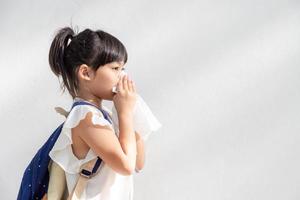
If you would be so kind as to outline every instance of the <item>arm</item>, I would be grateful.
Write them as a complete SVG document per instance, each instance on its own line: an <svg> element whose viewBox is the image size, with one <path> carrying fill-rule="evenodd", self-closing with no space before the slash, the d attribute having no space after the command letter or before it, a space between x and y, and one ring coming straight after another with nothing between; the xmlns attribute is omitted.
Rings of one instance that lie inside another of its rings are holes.
<svg viewBox="0 0 300 200"><path fill-rule="evenodd" d="M140 171L144 168L145 160L145 149L144 140L141 138L139 133L135 132L136 144L136 149L137 153L136 157L135 172L139 172ZM104 107L105 109L109 114L111 120L113 121L112 118L112 112L108 109L105 107Z"/></svg>
<svg viewBox="0 0 300 200"><path fill-rule="evenodd" d="M137 132L135 132L136 146L136 154L137 152L136 158L135 171L138 172L143 169L145 161L144 140L143 142L143 140ZM55 107L55 110L59 113L67 118L68 114L69 114L67 111L60 107ZM124 175L129 175L124 172L119 169L117 170L116 167L113 167L120 173ZM110 116L110 119L112 119L112 113L107 110L109 109L106 109L108 112ZM87 138L84 139L87 140ZM85 121L86 123L86 120Z"/></svg>
<svg viewBox="0 0 300 200"><path fill-rule="evenodd" d="M134 172L136 160L136 143L135 136L132 125L132 117L128 115L120 115L119 119L120 123L120 136L121 137L117 138L112 129L107 125L103 126L98 124L94 125L92 122L92 117L93 113L89 112L84 119L80 122L78 126L72 129L72 131L76 131L81 139L110 167L117 172L123 175L130 175Z"/></svg>
<svg viewBox="0 0 300 200"><path fill-rule="evenodd" d="M135 171L138 172L143 169L145 162L145 147L144 142L143 140L137 132L135 132L136 140L137 151L136 162Z"/></svg>
<svg viewBox="0 0 300 200"><path fill-rule="evenodd" d="M140 134L135 131L136 144L137 152L135 168L136 173L137 172L141 171L144 167L145 161L145 148L144 141L141 137ZM112 118L112 112L108 109L105 107L104 107L105 109L109 114L111 120L113 121Z"/></svg>

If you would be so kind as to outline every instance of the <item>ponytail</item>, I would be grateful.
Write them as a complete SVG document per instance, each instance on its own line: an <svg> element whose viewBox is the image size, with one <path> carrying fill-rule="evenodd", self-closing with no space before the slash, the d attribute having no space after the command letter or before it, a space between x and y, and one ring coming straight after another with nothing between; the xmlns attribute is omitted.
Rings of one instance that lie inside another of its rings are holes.
<svg viewBox="0 0 300 200"><path fill-rule="evenodd" d="M49 53L49 61L50 67L52 71L57 77L61 76L63 80L63 84L62 82L61 87L64 91L66 86L68 89L72 87L69 83L67 76L68 72L69 73L67 68L65 64L65 51L69 43L69 39L73 40L74 34L74 33L73 29L69 27L66 27L59 30L52 42Z"/></svg>

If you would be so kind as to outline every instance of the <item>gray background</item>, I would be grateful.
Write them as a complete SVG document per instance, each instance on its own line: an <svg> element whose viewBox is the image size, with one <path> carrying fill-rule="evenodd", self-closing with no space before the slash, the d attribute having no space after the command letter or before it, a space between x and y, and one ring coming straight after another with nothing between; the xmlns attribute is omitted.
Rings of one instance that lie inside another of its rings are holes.
<svg viewBox="0 0 300 200"><path fill-rule="evenodd" d="M54 106L70 107L71 99L67 93L61 94L58 80L50 70L48 63L48 51L55 32L59 28L70 25L78 26L80 32L85 28L102 29L118 37L125 45L129 53L129 60L126 66L128 72L136 82L138 91L148 104L163 126L148 139L146 146L146 165L143 172L135 176L135 200L197 199L214 200L298 200L300 196L299 123L300 113L300 67L300 8L299 1L260 0L236 1L232 0L162 1L88 1L78 0L70 1L48 0L14 1L0 2L0 55L1 77L0 82L1 102L0 106L1 134L0 150L1 154L0 181L1 199L11 200L16 198L23 171L35 153L64 118L55 112Z"/></svg>

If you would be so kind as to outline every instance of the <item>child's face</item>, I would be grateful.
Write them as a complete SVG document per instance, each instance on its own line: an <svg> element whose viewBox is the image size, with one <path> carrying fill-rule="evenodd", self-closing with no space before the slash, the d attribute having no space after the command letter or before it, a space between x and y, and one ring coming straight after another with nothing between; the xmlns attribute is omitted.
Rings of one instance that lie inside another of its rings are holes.
<svg viewBox="0 0 300 200"><path fill-rule="evenodd" d="M122 62L112 62L110 63L105 64L107 65L102 66L97 69L96 73L92 73L92 76L91 76L89 81L85 82L88 84L86 86L88 87L91 93L101 99L110 100L114 99L113 98L114 93L112 92L112 88L117 85L118 82L120 78L120 73L122 72L122 68L124 68L124 63Z"/></svg>

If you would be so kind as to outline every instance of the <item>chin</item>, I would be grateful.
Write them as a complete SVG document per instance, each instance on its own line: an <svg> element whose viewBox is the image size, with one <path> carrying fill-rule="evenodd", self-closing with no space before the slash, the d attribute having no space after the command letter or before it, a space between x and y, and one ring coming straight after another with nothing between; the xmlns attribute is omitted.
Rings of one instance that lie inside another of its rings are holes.
<svg viewBox="0 0 300 200"><path fill-rule="evenodd" d="M111 93L107 95L104 99L109 101L113 101L113 96L114 98L115 93L111 92Z"/></svg>

